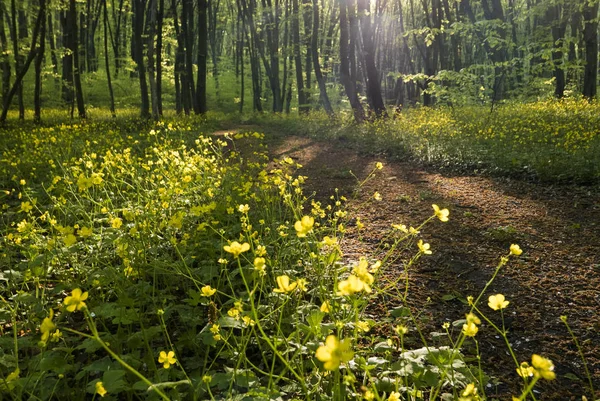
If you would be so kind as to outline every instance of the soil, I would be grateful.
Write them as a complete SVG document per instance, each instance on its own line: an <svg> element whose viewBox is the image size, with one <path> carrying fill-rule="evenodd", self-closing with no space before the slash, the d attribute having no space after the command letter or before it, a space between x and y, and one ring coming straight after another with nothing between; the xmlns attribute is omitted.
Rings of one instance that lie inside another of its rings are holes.
<svg viewBox="0 0 600 401"><path fill-rule="evenodd" d="M365 226L361 239L351 226L342 246L346 257L356 259L361 255L369 255L394 223L416 225L433 214L432 203L450 209L450 221L446 223L435 220L423 229L422 238L432 246L433 254L422 257L410 270L410 302L429 319L424 332L440 331L443 322L461 319L470 308L464 303L467 295L477 296L491 277L502 255L507 255L511 243L519 244L524 253L518 258L512 257L485 294L479 306L493 322L501 325L500 313L487 308L487 296L502 292L511 303L504 311L509 340L519 361L529 361L534 353L550 358L555 363L556 381L539 381L535 391L537 400L581 400L584 394L591 400L588 380L578 350L560 317L565 315L582 348L596 389L600 390L600 188L564 185L559 186L504 178L442 173L433 169L403 162L389 162L348 147L344 141L325 142L303 137L283 136L268 139L271 158L291 157L304 166L297 172L308 177L306 193L316 192L316 198L327 199L337 187L341 194L352 195L357 182L353 174L362 180L372 171L377 160L384 162L384 168L362 188L356 199L349 202L349 212L358 217ZM492 378L486 394L492 399L508 400L521 393L522 380L516 374L515 365L502 338L484 321L477 336L482 357L483 371ZM389 316L388 311L395 306L383 298L369 310L377 317ZM385 267L388 280L405 274L400 263ZM469 341L463 352L473 355L473 342ZM373 194L378 191L383 199L375 202Z"/></svg>

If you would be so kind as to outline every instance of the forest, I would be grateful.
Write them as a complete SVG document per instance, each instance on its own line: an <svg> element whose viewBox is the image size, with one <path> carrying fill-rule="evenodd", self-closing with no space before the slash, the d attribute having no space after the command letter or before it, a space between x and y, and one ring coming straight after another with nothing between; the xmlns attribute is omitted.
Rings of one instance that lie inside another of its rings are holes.
<svg viewBox="0 0 600 401"><path fill-rule="evenodd" d="M0 400L227 400L396 401L571 400L600 401L600 111L597 99L599 0L0 0L0 58L2 106L0 117Z"/></svg>

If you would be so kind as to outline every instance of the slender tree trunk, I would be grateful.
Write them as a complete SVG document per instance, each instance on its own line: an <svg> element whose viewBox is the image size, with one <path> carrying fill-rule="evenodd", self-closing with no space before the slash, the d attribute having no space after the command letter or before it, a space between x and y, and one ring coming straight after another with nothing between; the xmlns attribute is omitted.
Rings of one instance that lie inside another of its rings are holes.
<svg viewBox="0 0 600 401"><path fill-rule="evenodd" d="M194 83L193 68L193 13L192 0L183 0L183 11L181 28L185 43L185 83L188 84L183 87L183 91L187 91L184 96L189 96L195 112L199 113Z"/></svg>
<svg viewBox="0 0 600 401"><path fill-rule="evenodd" d="M47 12L47 33L50 49L50 53L52 65L54 76L55 86L57 91L60 90L60 83L58 79L58 60L56 52L56 45L55 41L53 23L53 19L52 12Z"/></svg>
<svg viewBox="0 0 600 401"><path fill-rule="evenodd" d="M79 46L77 34L77 23L76 0L70 0L69 17L70 15L71 32L73 40L73 61L74 67L73 74L73 78L75 93L76 104L78 111L79 118L86 119L86 114L82 89L80 71L79 52L78 50Z"/></svg>
<svg viewBox="0 0 600 401"><path fill-rule="evenodd" d="M198 73L196 91L197 114L203 114L207 112L206 86L207 66L208 44L207 9L208 7L207 0L198 0L198 44L197 55Z"/></svg>
<svg viewBox="0 0 600 401"><path fill-rule="evenodd" d="M157 90L155 70L155 61L154 57L155 51L155 32L156 22L157 0L149 0L147 13L146 26L147 45L148 73L150 88L150 93L152 116L155 119L159 119Z"/></svg>
<svg viewBox="0 0 600 401"><path fill-rule="evenodd" d="M313 16L311 14L311 0L302 0L302 11L304 27L304 33L305 39L304 41L306 49L305 62L306 70L305 101L307 106L307 110L310 110L312 85L311 78L313 65L312 60L312 51L311 47L312 43L312 37L311 33L313 32L312 21Z"/></svg>
<svg viewBox="0 0 600 401"><path fill-rule="evenodd" d="M107 0L103 0L103 17L104 37L103 37L105 65L109 93L110 105L110 109L111 115L114 119L116 117L115 108L114 96L111 77L108 49L108 31L109 29L107 7Z"/></svg>
<svg viewBox="0 0 600 401"><path fill-rule="evenodd" d="M39 44L35 62L35 77L34 100L34 121L39 123L41 120L41 102L42 80L41 74L42 70L42 65L45 49L46 15L46 0L40 0L39 5L39 17L41 21ZM31 46L35 46L34 42Z"/></svg>
<svg viewBox="0 0 600 401"><path fill-rule="evenodd" d="M16 8L15 0L11 0L11 24L10 29L11 35L11 39L13 43L13 52L15 63L15 70L18 75L23 61L22 57L19 53L19 41L21 38L22 31L17 29L17 14L21 15L21 11ZM23 92L22 83L16 88L17 92L19 112L19 119L24 119L24 111ZM21 18L18 19L21 21Z"/></svg>
<svg viewBox="0 0 600 401"><path fill-rule="evenodd" d="M144 16L146 1L144 0L134 0L133 21L134 35L133 39L134 43L134 60L137 65L139 84L140 82L141 100L141 104L140 113L142 118L148 118L150 115L150 102L148 92L148 85L146 79L146 68L144 62L143 45L143 41L142 37L144 28Z"/></svg>
<svg viewBox="0 0 600 401"><path fill-rule="evenodd" d="M595 1L590 4L586 4L583 11L584 27L585 55L586 60L584 72L583 95L589 99L592 100L596 98L597 89L598 61L598 11L599 5L598 1Z"/></svg>
<svg viewBox="0 0 600 401"><path fill-rule="evenodd" d="M161 116L163 115L162 93L162 62L163 40L163 32L164 10L164 0L159 0L159 6L157 18L157 30L156 53L156 87L157 103L158 115Z"/></svg>
<svg viewBox="0 0 600 401"><path fill-rule="evenodd" d="M355 83L351 78L349 64L348 52L349 40L349 26L347 18L347 13L346 0L338 0L340 5L340 79L344 87L354 113L354 118L357 123L362 123L365 118L364 110L357 94Z"/></svg>
<svg viewBox="0 0 600 401"><path fill-rule="evenodd" d="M177 8L177 0L172 0L172 8L174 28L177 42L175 53L175 72L174 70L175 82L176 112L179 116L184 110L187 116L189 113L189 107L186 109L186 99L184 93L186 87L184 83L184 65L185 61L184 56L184 43L183 34L179 27Z"/></svg>
<svg viewBox="0 0 600 401"><path fill-rule="evenodd" d="M369 0L358 0L358 11L360 15L361 28L363 36L364 56L367 78L367 92L372 104L375 113L377 117L387 117L387 114L381 92L381 87L378 72L375 63L375 47L373 41L371 26L370 7Z"/></svg>
<svg viewBox="0 0 600 401"><path fill-rule="evenodd" d="M321 71L318 50L318 35L320 22L319 15L319 9L318 0L313 0L313 18L312 29L313 27L311 48L312 52L312 59L314 66L315 75L320 91L320 98L325 110L330 116L334 117L334 112L327 93L325 81Z"/></svg>
<svg viewBox="0 0 600 401"><path fill-rule="evenodd" d="M62 39L63 45L66 50L63 55L62 60L62 97L65 103L72 108L73 100L74 102L73 81L73 43L72 30L69 25L69 11L61 11L61 17L60 15L62 34Z"/></svg>
<svg viewBox="0 0 600 401"><path fill-rule="evenodd" d="M20 70L16 71L15 81L4 99L2 114L0 116L0 124L5 121L13 98L18 91L24 77L28 71L37 54L40 49L36 46L42 23L42 15L44 10L40 7L33 31L30 51Z"/></svg>
<svg viewBox="0 0 600 401"><path fill-rule="evenodd" d="M304 80L302 70L302 57L300 47L300 29L299 25L300 15L298 0L292 0L292 30L293 50L295 63L296 79L296 83L298 95L298 109L300 113L304 113L308 112L308 104L307 106L304 85Z"/></svg>
<svg viewBox="0 0 600 401"><path fill-rule="evenodd" d="M4 18L4 7L0 5L0 67L2 70L2 101L3 105L8 93L10 89L11 67L9 60L8 53L8 40L5 31Z"/></svg>

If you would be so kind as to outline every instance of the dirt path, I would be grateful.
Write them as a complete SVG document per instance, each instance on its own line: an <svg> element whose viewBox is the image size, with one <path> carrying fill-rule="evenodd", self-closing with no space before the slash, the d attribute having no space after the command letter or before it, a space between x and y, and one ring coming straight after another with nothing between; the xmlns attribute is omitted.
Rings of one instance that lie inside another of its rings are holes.
<svg viewBox="0 0 600 401"><path fill-rule="evenodd" d="M486 295L502 293L512 302L506 312L509 338L520 361L528 361L535 352L551 358L556 365L557 381L538 384L539 399L579 400L584 393L591 400L581 361L560 316L566 315L582 346L593 376L595 389L600 390L600 188L543 185L519 181L472 176L450 176L422 169L406 163L390 163L346 149L343 142L322 142L300 137L275 138L270 145L271 157L289 156L304 166L298 173L308 176L308 192L316 191L320 198L328 197L338 187L342 193L350 194L356 182L350 171L363 179L379 160L386 165L376 179L366 185L359 198L350 207L366 226L362 242L350 233L343 248L347 255L367 254L393 223L417 224L432 213L431 203L450 208L450 222L431 224L423 231L423 238L432 245L433 255L422 258L411 274L412 298L415 305L421 304L431 321L431 329L439 330L442 322L461 319L469 308L460 300L478 294L492 274L500 256L506 253L511 243L519 243L524 254L503 270ZM519 394L520 382L504 343L484 324L478 333L485 372L494 379L487 396L503 400ZM374 308L375 313L385 314L391 305L380 304ZM388 266L389 275L396 276L402 273L399 266ZM377 190L384 200L378 202L368 200ZM481 307L490 311L489 317L500 317L483 303ZM428 296L432 301L425 305Z"/></svg>

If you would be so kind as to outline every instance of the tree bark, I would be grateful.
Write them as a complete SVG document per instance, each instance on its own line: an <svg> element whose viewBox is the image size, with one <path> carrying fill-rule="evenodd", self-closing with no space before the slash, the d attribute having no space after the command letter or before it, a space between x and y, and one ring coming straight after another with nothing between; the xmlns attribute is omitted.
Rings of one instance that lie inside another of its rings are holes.
<svg viewBox="0 0 600 401"><path fill-rule="evenodd" d="M363 107L358 97L355 82L351 78L348 54L349 38L349 26L347 18L347 13L346 0L338 0L340 7L340 79L347 95L354 114L355 121L358 123L362 123L365 119L365 115Z"/></svg>
<svg viewBox="0 0 600 401"><path fill-rule="evenodd" d="M591 100L596 99L597 89L598 50L598 41L597 37L598 27L598 13L599 3L595 1L590 4L586 4L583 11L584 27L585 56L586 60L584 70L583 95Z"/></svg>
<svg viewBox="0 0 600 401"><path fill-rule="evenodd" d="M34 121L39 123L41 120L41 102L42 80L41 74L42 70L42 64L44 56L45 48L46 17L46 0L39 0L39 17L41 20L39 44L35 62L35 77L34 100ZM36 46L33 42L31 46Z"/></svg>
<svg viewBox="0 0 600 401"><path fill-rule="evenodd" d="M367 78L367 93L372 105L374 111L377 117L387 117L387 114L381 92L381 87L378 72L375 63L375 48L371 28L370 5L369 0L358 0L358 11L361 16L360 19L362 35L363 35L364 56Z"/></svg>
<svg viewBox="0 0 600 401"><path fill-rule="evenodd" d="M312 29L313 27L311 48L312 54L312 59L314 67L315 75L319 88L321 101L327 114L332 117L335 115L327 93L325 80L322 74L320 64L318 50L318 36L320 23L319 14L319 6L317 0L313 0L313 18Z"/></svg>
<svg viewBox="0 0 600 401"><path fill-rule="evenodd" d="M140 114L142 118L148 118L150 115L150 105L148 91L148 85L146 79L146 70L144 62L143 45L142 37L144 28L144 16L146 1L144 0L133 0L134 7L133 14L133 26L134 30L133 34L134 48L134 60L137 65L139 84L140 82L141 99Z"/></svg>
<svg viewBox="0 0 600 401"><path fill-rule="evenodd" d="M73 73L73 78L75 93L76 104L78 111L79 118L85 119L86 115L81 82L80 67L79 52L78 50L79 46L77 34L77 23L76 0L70 0L69 14L69 18L70 22L73 47L72 49L73 53L73 62L74 66Z"/></svg>
<svg viewBox="0 0 600 401"><path fill-rule="evenodd" d="M116 117L115 108L114 96L111 77L109 60L108 47L108 25L107 0L103 0L103 15L104 35L103 42L104 46L105 66L107 79L108 91L109 89L110 109L111 115L114 119Z"/></svg>
<svg viewBox="0 0 600 401"><path fill-rule="evenodd" d="M204 114L207 110L206 88L207 68L208 42L207 11L208 7L207 0L198 0L198 41L197 58L198 74L196 84L196 94L197 114Z"/></svg>

